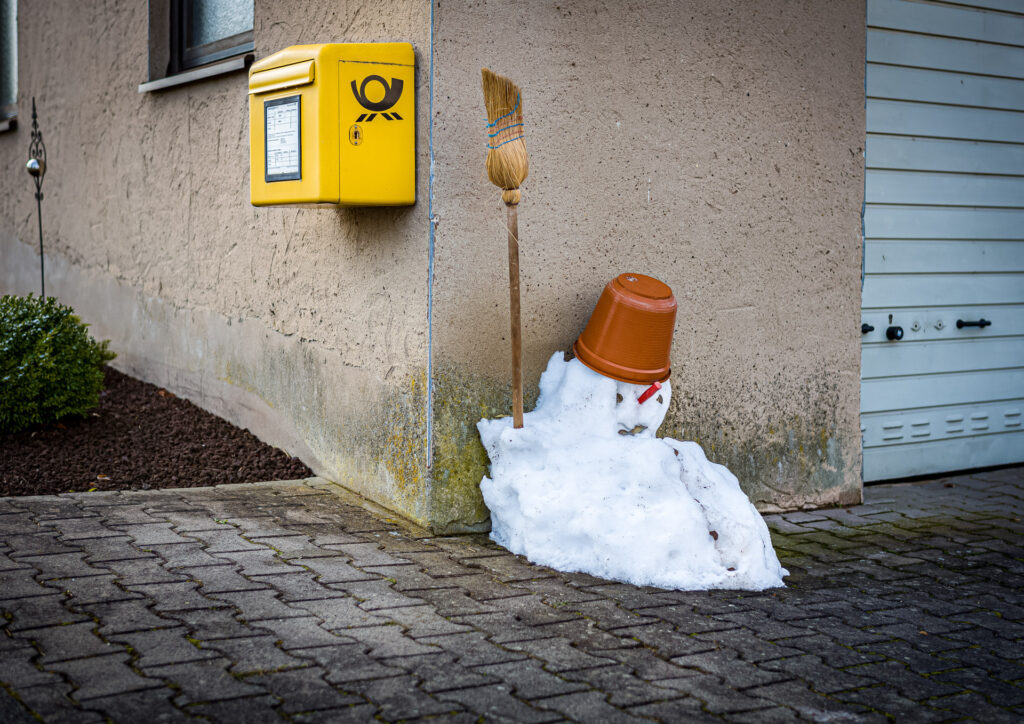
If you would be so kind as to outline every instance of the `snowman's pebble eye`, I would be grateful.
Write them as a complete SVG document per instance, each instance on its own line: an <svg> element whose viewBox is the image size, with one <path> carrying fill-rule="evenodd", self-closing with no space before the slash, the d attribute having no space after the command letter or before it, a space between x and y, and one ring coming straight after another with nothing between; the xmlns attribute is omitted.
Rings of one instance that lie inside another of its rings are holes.
<svg viewBox="0 0 1024 724"><path fill-rule="evenodd" d="M656 399L659 404L663 404L663 397L662 395L658 395L658 396Z"/></svg>
<svg viewBox="0 0 1024 724"><path fill-rule="evenodd" d="M623 397L622 395L617 393L616 396L616 402L619 403L623 402Z"/></svg>

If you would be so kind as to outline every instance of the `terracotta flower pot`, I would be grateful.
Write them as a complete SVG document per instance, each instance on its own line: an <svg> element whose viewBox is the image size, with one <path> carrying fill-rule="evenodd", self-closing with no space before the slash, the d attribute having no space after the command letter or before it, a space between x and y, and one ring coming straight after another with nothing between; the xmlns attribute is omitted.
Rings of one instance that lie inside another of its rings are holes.
<svg viewBox="0 0 1024 724"><path fill-rule="evenodd" d="M677 307L676 301L670 287L658 280L641 274L627 273L620 275L607 284L586 327L574 345L575 356L584 364L599 373L620 381L636 384L650 384L667 380L670 374L670 354Z"/></svg>

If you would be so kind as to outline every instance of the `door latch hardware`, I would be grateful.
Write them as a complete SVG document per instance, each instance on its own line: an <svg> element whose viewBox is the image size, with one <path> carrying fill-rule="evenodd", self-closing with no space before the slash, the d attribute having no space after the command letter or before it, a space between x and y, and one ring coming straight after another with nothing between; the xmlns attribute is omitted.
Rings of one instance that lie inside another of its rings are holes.
<svg viewBox="0 0 1024 724"><path fill-rule="evenodd" d="M875 327L867 323L862 323L861 328L861 333L864 334L874 331Z"/></svg>
<svg viewBox="0 0 1024 724"><path fill-rule="evenodd" d="M965 327L974 327L985 328L993 323L989 320L983 318L975 321L967 321L960 319L957 320L956 325L959 330Z"/></svg>
<svg viewBox="0 0 1024 724"><path fill-rule="evenodd" d="M893 341L898 341L902 339L904 334L904 329L900 326L889 326L886 331L886 336L888 340Z"/></svg>

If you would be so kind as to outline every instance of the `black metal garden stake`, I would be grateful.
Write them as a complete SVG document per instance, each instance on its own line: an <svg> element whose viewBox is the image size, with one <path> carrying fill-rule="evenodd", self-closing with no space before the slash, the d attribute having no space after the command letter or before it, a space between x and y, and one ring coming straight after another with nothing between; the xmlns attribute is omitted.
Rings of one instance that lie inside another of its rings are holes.
<svg viewBox="0 0 1024 724"><path fill-rule="evenodd" d="M43 238L41 214L41 203L43 196L41 188L46 169L46 152L41 133L38 126L35 100L33 96L32 103L32 126L31 141L29 151L29 159L26 165L26 169L33 178L36 189L35 197L37 201L37 213L39 233L41 288L41 298L45 298L45 284Z"/></svg>

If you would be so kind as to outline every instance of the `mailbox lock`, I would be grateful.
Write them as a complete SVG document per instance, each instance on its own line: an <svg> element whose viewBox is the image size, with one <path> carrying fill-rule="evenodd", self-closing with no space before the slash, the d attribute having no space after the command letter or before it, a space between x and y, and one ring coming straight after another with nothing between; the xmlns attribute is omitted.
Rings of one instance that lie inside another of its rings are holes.
<svg viewBox="0 0 1024 724"><path fill-rule="evenodd" d="M893 341L898 341L902 339L904 335L904 329L900 326L889 326L886 330L886 336L888 340Z"/></svg>
<svg viewBox="0 0 1024 724"><path fill-rule="evenodd" d="M361 126L358 124L353 124L349 130L349 140L352 145L357 146L361 144L363 140L363 132Z"/></svg>

